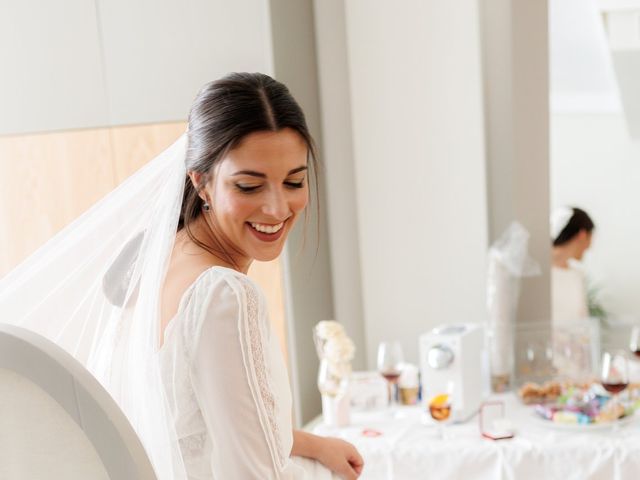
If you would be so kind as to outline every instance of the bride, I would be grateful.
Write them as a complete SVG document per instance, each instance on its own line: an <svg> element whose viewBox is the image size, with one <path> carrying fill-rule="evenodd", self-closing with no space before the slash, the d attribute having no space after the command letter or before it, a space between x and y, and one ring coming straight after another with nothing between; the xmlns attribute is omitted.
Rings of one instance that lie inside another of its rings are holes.
<svg viewBox="0 0 640 480"><path fill-rule="evenodd" d="M253 260L268 261L278 257L295 222L306 212L309 196L309 179L315 171L314 145L302 111L285 86L264 74L233 73L202 87L192 107L186 134L0 281L0 318L51 338L82 362L103 384L123 410L140 437L159 479L291 479L358 478L364 463L354 446L337 438L325 438L292 429L290 386L276 336L272 333L262 292L246 274Z"/></svg>

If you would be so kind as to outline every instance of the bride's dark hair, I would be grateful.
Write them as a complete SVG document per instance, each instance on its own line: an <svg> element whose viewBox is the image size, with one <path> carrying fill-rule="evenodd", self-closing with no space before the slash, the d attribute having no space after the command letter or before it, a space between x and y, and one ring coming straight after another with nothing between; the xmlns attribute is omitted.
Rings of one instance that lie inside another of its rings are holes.
<svg viewBox="0 0 640 480"><path fill-rule="evenodd" d="M576 237L581 230L585 230L587 233L591 233L595 229L595 224L588 214L583 210L576 207L572 207L573 213L568 222L559 234L553 241L552 244L554 247L563 245L567 243L575 237Z"/></svg>
<svg viewBox="0 0 640 480"><path fill-rule="evenodd" d="M218 231L215 219L215 205L210 206L214 212L213 218L212 245L208 245L196 238L189 226L201 214L203 201L198 194L210 179L215 166L247 135L261 131L278 131L284 128L290 128L298 132L308 146L309 167L314 177L317 198L317 159L315 145L307 126L304 113L285 85L262 73L231 73L220 79L206 84L197 95L190 112L188 130L188 144L185 161L186 170L203 174L197 189L186 175L184 193L178 226L178 230L184 229L193 242L216 256L237 267L233 259L233 252L227 251L231 244L225 240L223 232Z"/></svg>

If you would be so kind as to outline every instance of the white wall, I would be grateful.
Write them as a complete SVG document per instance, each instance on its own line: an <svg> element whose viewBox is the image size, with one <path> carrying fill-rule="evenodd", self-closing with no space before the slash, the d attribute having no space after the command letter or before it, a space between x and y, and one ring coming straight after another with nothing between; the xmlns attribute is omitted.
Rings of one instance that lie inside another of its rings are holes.
<svg viewBox="0 0 640 480"><path fill-rule="evenodd" d="M125 0L64 0L53 2L42 0L0 1L0 134L7 134L185 120L196 93L203 84L230 71L255 71L272 72L271 35L269 21L269 6L267 0L240 0L229 2L222 0L159 0L152 2L132 2Z"/></svg>
<svg viewBox="0 0 640 480"><path fill-rule="evenodd" d="M477 2L472 0L449 2L416 0L397 2L354 0L345 3L353 131L353 142L363 300L368 364L374 368L377 343L383 339L402 340L408 360L417 361L418 335L443 322L480 321L485 317L485 256L487 245L487 223L479 40Z"/></svg>
<svg viewBox="0 0 640 480"><path fill-rule="evenodd" d="M602 300L604 307L614 314L631 314L640 315L640 267L638 240L640 236L640 162L640 140L632 141L628 134L625 119L621 114L553 114L551 125L551 198L553 207L568 204L584 208L592 217L596 226L592 247L586 254L585 265L589 278L602 288Z"/></svg>

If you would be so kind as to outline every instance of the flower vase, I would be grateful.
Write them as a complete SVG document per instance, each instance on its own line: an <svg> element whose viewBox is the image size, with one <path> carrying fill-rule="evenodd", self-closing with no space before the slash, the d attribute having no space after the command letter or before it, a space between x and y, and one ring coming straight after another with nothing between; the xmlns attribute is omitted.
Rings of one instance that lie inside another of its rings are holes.
<svg viewBox="0 0 640 480"><path fill-rule="evenodd" d="M350 395L347 393L338 397L334 397L327 395L322 395L322 408L323 420L325 424L330 427L344 427L350 425Z"/></svg>
<svg viewBox="0 0 640 480"><path fill-rule="evenodd" d="M350 421L350 411L349 378L351 370L349 362L345 362L333 363L326 359L322 359L320 365L318 376L318 385L322 398L322 410L324 423L328 426L333 427L343 427L349 425Z"/></svg>

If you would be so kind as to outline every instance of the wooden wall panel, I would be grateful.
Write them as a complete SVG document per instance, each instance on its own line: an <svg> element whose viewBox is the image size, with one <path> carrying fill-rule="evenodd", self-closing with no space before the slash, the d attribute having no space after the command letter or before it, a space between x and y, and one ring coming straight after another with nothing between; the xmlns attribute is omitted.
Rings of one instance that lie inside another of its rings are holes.
<svg viewBox="0 0 640 480"><path fill-rule="evenodd" d="M284 305L283 276L280 259L269 262L253 262L248 272L250 277L258 283L264 292L268 303L270 319L279 340L281 349L288 366L287 330Z"/></svg>
<svg viewBox="0 0 640 480"><path fill-rule="evenodd" d="M115 184L108 133L104 130L82 130L69 132L5 137L0 137L0 246L0 276L2 276L56 233L114 188Z"/></svg>
<svg viewBox="0 0 640 480"><path fill-rule="evenodd" d="M120 183L168 147L186 131L187 126L186 122L175 122L150 125L141 125L111 128L110 133L113 147L116 182Z"/></svg>

